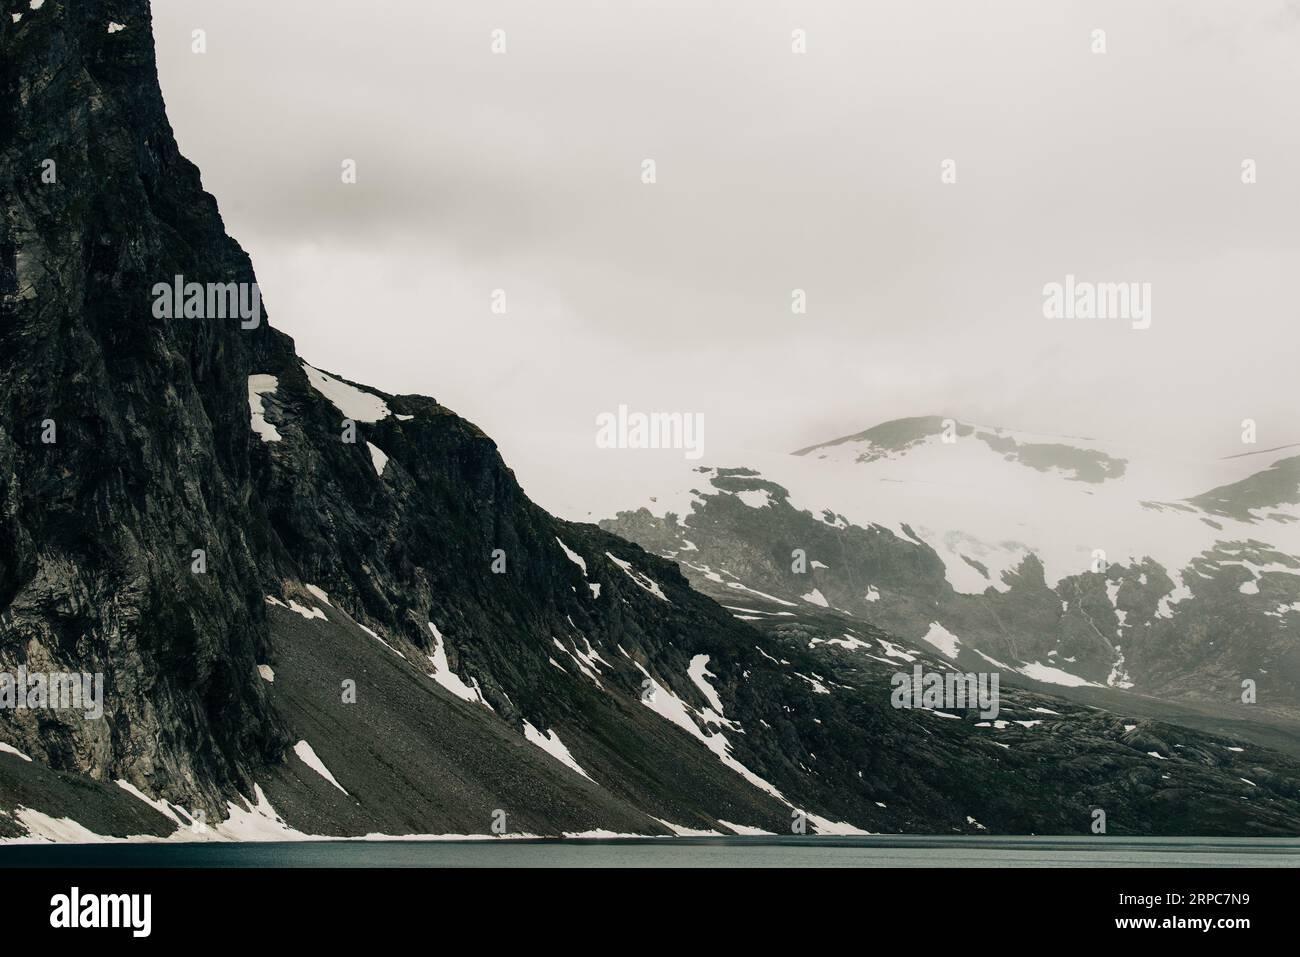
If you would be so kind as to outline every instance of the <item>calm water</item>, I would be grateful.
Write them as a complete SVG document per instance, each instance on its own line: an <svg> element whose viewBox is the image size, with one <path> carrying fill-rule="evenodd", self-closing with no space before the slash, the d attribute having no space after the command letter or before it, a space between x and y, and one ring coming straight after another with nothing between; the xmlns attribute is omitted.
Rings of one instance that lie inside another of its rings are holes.
<svg viewBox="0 0 1300 957"><path fill-rule="evenodd" d="M360 841L230 844L109 845L0 847L0 867L31 866L185 867L950 867L1060 866L1065 867L1300 867L1300 840L1264 839L1101 838L911 837L883 836L855 838L691 838L669 839L428 841Z"/></svg>

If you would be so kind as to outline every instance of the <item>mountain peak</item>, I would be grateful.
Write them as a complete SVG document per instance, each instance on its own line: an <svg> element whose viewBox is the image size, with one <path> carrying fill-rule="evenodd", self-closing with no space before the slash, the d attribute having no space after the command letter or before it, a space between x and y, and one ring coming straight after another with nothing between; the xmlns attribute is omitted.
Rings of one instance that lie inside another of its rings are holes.
<svg viewBox="0 0 1300 957"><path fill-rule="evenodd" d="M947 423L952 422L955 428L969 431L970 427L942 416L932 415L900 418L883 422L863 431L806 447L790 453L797 456L804 456L820 450L853 443L869 443L876 448L889 451L902 451L932 436L942 434Z"/></svg>
<svg viewBox="0 0 1300 957"><path fill-rule="evenodd" d="M1070 480L1095 484L1123 477L1128 461L1095 447L1091 440L1038 435L1001 428L968 424L955 419L933 415L895 419L881 423L867 430L795 451L793 455L803 457L850 459L865 465L881 460L899 460L920 447L957 445L965 440L974 439L983 443L994 454L1006 460L1040 472L1055 471Z"/></svg>

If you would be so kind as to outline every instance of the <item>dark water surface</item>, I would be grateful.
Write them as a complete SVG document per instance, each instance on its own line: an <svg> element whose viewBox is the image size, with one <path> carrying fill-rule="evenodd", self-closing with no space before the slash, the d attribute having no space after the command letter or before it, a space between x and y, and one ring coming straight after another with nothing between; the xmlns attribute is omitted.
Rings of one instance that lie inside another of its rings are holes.
<svg viewBox="0 0 1300 957"><path fill-rule="evenodd" d="M1300 867L1300 839L1056 837L953 837L873 836L869 837L732 837L577 840L387 841L318 841L279 843L112 844L108 845L25 845L0 847L0 867L689 867L1244 867Z"/></svg>

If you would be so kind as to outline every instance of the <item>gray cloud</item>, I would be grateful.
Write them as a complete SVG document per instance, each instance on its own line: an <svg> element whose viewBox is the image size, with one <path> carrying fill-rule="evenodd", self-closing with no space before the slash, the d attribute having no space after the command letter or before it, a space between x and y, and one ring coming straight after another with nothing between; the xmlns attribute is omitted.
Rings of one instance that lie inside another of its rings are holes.
<svg viewBox="0 0 1300 957"><path fill-rule="evenodd" d="M198 163L234 234L252 253L273 322L293 335L310 361L389 390L430 393L489 430L544 505L552 487L611 480L638 463L617 455L579 476L557 474L556 462L587 460L595 414L621 404L705 412L714 446L794 448L898 416L939 412L1002 425L1230 453L1243 417L1259 419L1262 445L1294 441L1297 241L1300 69L1295 5L1277 2L852 2L470 3L168 0L154 11L164 91L183 151ZM1123 322L1043 319L1041 287L1069 272L1086 279L1153 283L1153 328L1136 333ZM809 314L790 315L791 289L807 289ZM338 182L343 158L358 160L358 185ZM492 289L507 290L509 315L489 313ZM807 30L808 54L790 54L790 30ZM208 30L208 54L189 53L193 28ZM1258 161L1259 184L1241 185L1240 162ZM644 157L658 162L657 185L638 182ZM508 54L489 53L492 29L506 30ZM1108 53L1089 52L1092 29L1106 30ZM957 184L939 183L943 159L957 161Z"/></svg>

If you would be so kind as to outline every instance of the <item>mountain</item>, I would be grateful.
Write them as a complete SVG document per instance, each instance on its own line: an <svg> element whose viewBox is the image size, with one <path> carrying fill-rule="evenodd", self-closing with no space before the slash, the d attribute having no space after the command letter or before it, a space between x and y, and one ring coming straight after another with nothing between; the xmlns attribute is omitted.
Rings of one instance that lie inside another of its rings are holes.
<svg viewBox="0 0 1300 957"><path fill-rule="evenodd" d="M1282 750L1063 700L1024 684L1004 687L1000 719L985 722L974 710L904 710L891 704L891 675L916 664L946 668L942 655L897 649L884 631L820 609L787 622L780 610L744 618L692 587L680 565L603 528L558 520L527 499L489 436L428 396L388 394L310 365L263 311L252 266L174 140L157 82L149 7L145 0L52 0L9 10L0 32L0 673L92 673L104 677L103 717L48 707L0 707L0 839L292 839L306 836L788 832L805 821L810 833L877 831L1088 833L1096 807L1106 809L1112 833L1293 834L1300 825L1300 760ZM898 593L946 592L943 560L920 542L862 528ZM764 493L779 506L782 491L751 476L717 474L731 505L758 513L737 496ZM740 549L736 573L756 572L766 558ZM808 519L831 534L851 531L846 521Z"/></svg>
<svg viewBox="0 0 1300 957"><path fill-rule="evenodd" d="M1293 716L1300 708L1300 457L1275 459L1276 451L1205 463L1164 461L1082 438L1034 435L933 416L899 420L783 456L755 457L728 467L698 467L653 502L636 503L601 525L679 560L697 586L744 586L805 608L811 605L835 609L905 640L924 643L929 635L966 666L994 661L1040 682L1070 688L1093 686L1125 689L1232 710L1241 707L1242 681L1256 682L1256 711Z"/></svg>

